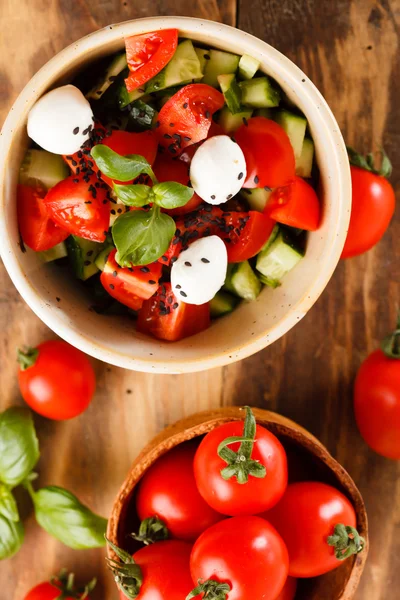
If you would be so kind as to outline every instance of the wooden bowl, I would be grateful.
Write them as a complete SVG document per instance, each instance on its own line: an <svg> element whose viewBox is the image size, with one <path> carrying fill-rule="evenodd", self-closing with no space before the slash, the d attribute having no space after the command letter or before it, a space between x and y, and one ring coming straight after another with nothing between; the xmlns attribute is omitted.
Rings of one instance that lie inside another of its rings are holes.
<svg viewBox="0 0 400 600"><path fill-rule="evenodd" d="M316 438L303 428L292 421L276 413L254 408L254 412L257 422L265 427L277 436L283 444L288 455L290 481L317 480L330 484L339 489L347 496L354 506L357 517L357 529L367 542L364 552L345 561L341 566L327 574L313 579L300 580L296 600L349 600L353 598L366 562L368 550L368 528L367 515L362 497L354 482L344 468L331 456L327 450ZM162 455L179 444L205 434L222 424L234 420L241 420L245 417L240 407L225 407L217 410L202 412L179 421L164 430L149 443L134 462L119 492L114 504L108 526L108 537L115 543L127 550L133 552L137 549L133 540L126 535L137 529L138 521L135 511L135 489L139 481L148 468Z"/></svg>

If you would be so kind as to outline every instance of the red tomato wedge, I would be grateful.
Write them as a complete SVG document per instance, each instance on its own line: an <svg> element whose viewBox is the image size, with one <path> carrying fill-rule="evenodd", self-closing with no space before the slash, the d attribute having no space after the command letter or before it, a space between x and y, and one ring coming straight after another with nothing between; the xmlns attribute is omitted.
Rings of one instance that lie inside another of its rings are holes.
<svg viewBox="0 0 400 600"><path fill-rule="evenodd" d="M228 244L227 249L229 263L241 262L249 259L258 254L267 241L271 234L276 222L267 215L254 211L248 212L249 218L244 228L238 237L238 241ZM234 222L234 216L231 221Z"/></svg>
<svg viewBox="0 0 400 600"><path fill-rule="evenodd" d="M36 252L48 250L66 239L70 235L50 218L44 202L46 191L42 188L23 185L18 185L17 190L17 202L18 220L19 228L23 242L30 248Z"/></svg>
<svg viewBox="0 0 400 600"><path fill-rule="evenodd" d="M252 117L233 134L244 154L247 168L247 177L243 187L250 188L257 188L268 187L273 188L285 185L295 176L295 156L288 136L281 126L275 122L264 117Z"/></svg>
<svg viewBox="0 0 400 600"><path fill-rule="evenodd" d="M114 130L110 136L104 138L104 139L101 143L110 148L117 153L123 156L131 154L136 154L142 156L153 166L157 152L157 138L153 131L151 130L138 133L118 130ZM112 187L113 180L102 173L102 180ZM133 181L123 182L116 181L114 182L128 184Z"/></svg>
<svg viewBox="0 0 400 600"><path fill-rule="evenodd" d="M270 197L264 210L264 213L278 222L289 226L311 231L317 230L319 226L321 215L321 207L316 193L309 183L301 178L296 176L291 183L287 186L276 189Z"/></svg>
<svg viewBox="0 0 400 600"><path fill-rule="evenodd" d="M125 38L127 61L130 72L129 76L125 81L127 89L130 92L138 88L143 85L162 70L164 66L168 63L174 54L178 43L178 29L166 29L163 30Z"/></svg>
<svg viewBox="0 0 400 600"><path fill-rule="evenodd" d="M195 305L185 304L173 294L170 283L165 283L160 286L155 296L144 302L142 308L139 312L137 324L137 330L142 333L150 334L159 339L169 341L176 341L203 331L210 325L210 312L209 303L201 305Z"/></svg>
<svg viewBox="0 0 400 600"><path fill-rule="evenodd" d="M168 155L160 154L157 157L153 167L153 170L159 182L173 181L188 186L189 180L188 166L182 161L174 159ZM202 199L194 192L193 196L186 205L177 208L163 211L173 216L186 214L193 211L202 203Z"/></svg>
<svg viewBox="0 0 400 600"><path fill-rule="evenodd" d="M57 224L70 234L74 234L89 240L100 242L104 241L109 228L110 210L110 203L107 196L108 192L102 187L97 177L93 176L84 179L81 175L71 175L48 191L44 199L45 205L49 215Z"/></svg>
<svg viewBox="0 0 400 600"><path fill-rule="evenodd" d="M211 126L213 114L224 106L224 97L219 91L205 84L198 83L185 86L174 95L162 108L159 114L156 129L160 144L168 149L172 156L176 156L186 147L206 139Z"/></svg>
<svg viewBox="0 0 400 600"><path fill-rule="evenodd" d="M116 250L112 250L108 258L100 279L103 286L111 296L123 304L134 310L138 310L142 307L143 301L150 298L154 295L158 288L158 282L162 273L162 265L157 262L147 266L139 267L123 268L119 266L115 259Z"/></svg>

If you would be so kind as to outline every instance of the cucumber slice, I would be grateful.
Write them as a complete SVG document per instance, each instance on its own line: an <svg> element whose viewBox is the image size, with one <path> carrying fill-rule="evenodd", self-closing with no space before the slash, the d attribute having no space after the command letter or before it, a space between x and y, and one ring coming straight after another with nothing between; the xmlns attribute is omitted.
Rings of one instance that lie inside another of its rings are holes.
<svg viewBox="0 0 400 600"><path fill-rule="evenodd" d="M199 60L201 72L204 73L207 62L210 58L209 50L201 48L194 47L194 49L196 53Z"/></svg>
<svg viewBox="0 0 400 600"><path fill-rule="evenodd" d="M210 312L212 318L217 318L231 312L235 309L239 302L238 298L228 293L220 290L210 302Z"/></svg>
<svg viewBox="0 0 400 600"><path fill-rule="evenodd" d="M255 108L269 108L278 106L280 102L280 92L274 88L268 77L264 76L240 82L239 85L242 91L242 101L243 105Z"/></svg>
<svg viewBox="0 0 400 600"><path fill-rule="evenodd" d="M240 59L238 67L239 73L239 78L246 80L252 79L257 72L260 66L260 62L256 59L248 55L243 55Z"/></svg>
<svg viewBox="0 0 400 600"><path fill-rule="evenodd" d="M255 300L261 291L262 286L256 274L255 274L248 261L228 265L228 270L224 288L235 295L248 301Z"/></svg>
<svg viewBox="0 0 400 600"><path fill-rule="evenodd" d="M98 268L95 263L95 260L103 248L103 244L84 239L74 235L72 235L67 238L66 244L71 266L76 277L84 281L98 272Z"/></svg>
<svg viewBox="0 0 400 600"><path fill-rule="evenodd" d="M95 262L96 267L101 271L103 271L109 255L110 253L114 248L114 246L110 244L105 247L97 256L94 262Z"/></svg>
<svg viewBox="0 0 400 600"><path fill-rule="evenodd" d="M224 74L229 74L236 73L240 58L239 56L226 52L215 50L210 50L208 54L210 57L205 67L203 82L213 87L218 88L218 76Z"/></svg>
<svg viewBox="0 0 400 600"><path fill-rule="evenodd" d="M89 99L98 100L105 93L115 80L118 76L127 66L126 51L114 57L107 69L105 73L103 78L90 90L86 96Z"/></svg>
<svg viewBox="0 0 400 600"><path fill-rule="evenodd" d="M273 287L278 287L283 276L296 266L303 256L305 254L296 247L286 232L280 230L278 234L272 242L268 241L266 245L257 257L256 269L264 276L262 282Z"/></svg>
<svg viewBox="0 0 400 600"><path fill-rule="evenodd" d="M40 181L46 189L50 189L58 183L68 177L70 172L68 167L64 161L61 155L53 154L44 150L30 149L26 153L20 168L19 177L19 183L29 186L29 180L35 179Z"/></svg>
<svg viewBox="0 0 400 600"><path fill-rule="evenodd" d="M254 210L259 212L263 212L265 208L267 202L273 190L267 190L264 188L251 188L253 189L242 188L240 194L249 202L250 210Z"/></svg>
<svg viewBox="0 0 400 600"><path fill-rule="evenodd" d="M243 111L233 114L226 105L220 111L218 120L219 124L227 135L231 135L243 124L244 120L249 119L252 115L252 110Z"/></svg>
<svg viewBox="0 0 400 600"><path fill-rule="evenodd" d="M242 112L241 101L241 90L237 82L234 74L224 74L218 76L218 82L220 86L222 91L228 108L232 114L236 114Z"/></svg>
<svg viewBox="0 0 400 600"><path fill-rule="evenodd" d="M311 177L312 169L313 165L314 151L314 144L312 140L308 138L305 138L303 144L302 150L300 156L296 160L296 174L304 178L308 178Z"/></svg>
<svg viewBox="0 0 400 600"><path fill-rule="evenodd" d="M203 77L203 73L200 66L200 62L191 40L185 40L178 45L174 55L168 64L153 78L146 84L146 94L151 93L180 84L189 82Z"/></svg>
<svg viewBox="0 0 400 600"><path fill-rule="evenodd" d="M158 113L154 107L140 100L136 100L130 107L128 120L126 129L129 131L140 132L151 129L157 119Z"/></svg>
<svg viewBox="0 0 400 600"><path fill-rule="evenodd" d="M274 109L270 108L259 108L254 111L254 116L261 116L268 119L273 120L275 120L276 111Z"/></svg>
<svg viewBox="0 0 400 600"><path fill-rule="evenodd" d="M294 151L295 157L297 159L299 158L302 152L303 144L305 137L307 121L304 117L293 113L285 109L277 111L275 120L286 132L289 138Z"/></svg>
<svg viewBox="0 0 400 600"><path fill-rule="evenodd" d="M117 92L117 99L119 108L122 109L128 105L134 102L135 100L142 99L142 101L146 102L151 98L145 92L145 88L139 88L129 93L126 87L124 79L119 85Z"/></svg>
<svg viewBox="0 0 400 600"><path fill-rule="evenodd" d="M42 261L46 263L54 261L67 256L67 248L65 242L62 242L51 248L48 250L39 252L38 254Z"/></svg>

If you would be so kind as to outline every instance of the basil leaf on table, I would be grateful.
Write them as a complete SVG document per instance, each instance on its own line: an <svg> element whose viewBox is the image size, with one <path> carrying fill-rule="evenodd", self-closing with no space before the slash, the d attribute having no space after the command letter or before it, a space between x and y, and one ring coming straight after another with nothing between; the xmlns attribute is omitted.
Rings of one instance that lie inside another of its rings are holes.
<svg viewBox="0 0 400 600"><path fill-rule="evenodd" d="M21 522L13 522L0 514L0 560L9 558L18 552L22 545L24 538L24 529Z"/></svg>
<svg viewBox="0 0 400 600"><path fill-rule="evenodd" d="M151 166L145 158L139 155L122 156L112 150L107 146L100 144L92 148L91 155L100 171L112 179L125 182L136 178L142 173L149 173Z"/></svg>
<svg viewBox="0 0 400 600"><path fill-rule="evenodd" d="M89 508L85 506L70 492L57 486L49 486L32 493L36 518L40 526L51 535L72 549L84 549L101 547L105 545L105 534L108 520L93 513Z"/></svg>
<svg viewBox="0 0 400 600"><path fill-rule="evenodd" d="M128 212L118 217L113 226L112 231L114 243L117 249L116 261L123 267L129 267L132 265L147 265L155 261L163 255L167 250L174 235L176 228L175 222L170 216L160 212L159 207L154 207L148 211L134 211Z"/></svg>
<svg viewBox="0 0 400 600"><path fill-rule="evenodd" d="M186 205L189 200L193 197L194 190L186 186L176 182L164 182L162 183L158 183L153 186L152 190L155 196L155 202L160 206L166 209L172 209Z"/></svg>
<svg viewBox="0 0 400 600"><path fill-rule="evenodd" d="M19 521L19 517L17 505L13 495L10 489L4 484L0 483L0 515L2 515L11 521L17 522Z"/></svg>
<svg viewBox="0 0 400 600"><path fill-rule="evenodd" d="M120 185L114 183L113 188L116 195L121 202L126 205L131 206L143 207L153 201L153 195L152 188L149 186L141 184L133 185Z"/></svg>
<svg viewBox="0 0 400 600"><path fill-rule="evenodd" d="M35 430L31 412L27 408L17 407L12 407L0 414L0 481L10 486L16 486L22 482L29 474L37 463L40 455L38 441Z"/></svg>

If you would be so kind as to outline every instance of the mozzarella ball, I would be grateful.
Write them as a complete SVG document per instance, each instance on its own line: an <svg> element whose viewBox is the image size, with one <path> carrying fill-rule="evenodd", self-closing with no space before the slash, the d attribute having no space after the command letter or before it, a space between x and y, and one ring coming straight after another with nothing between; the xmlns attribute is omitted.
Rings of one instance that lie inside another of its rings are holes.
<svg viewBox="0 0 400 600"><path fill-rule="evenodd" d="M93 124L93 113L89 103L80 90L72 85L65 85L49 92L38 100L29 113L27 127L29 137L42 148L53 153L63 155L71 155L78 151L89 136L90 128Z"/></svg>
<svg viewBox="0 0 400 600"><path fill-rule="evenodd" d="M205 141L194 154L190 168L190 178L193 189L206 203L217 205L225 202L239 192L246 178L246 164L244 155L239 145L232 141L230 137L225 135L219 135Z"/></svg>
<svg viewBox="0 0 400 600"><path fill-rule="evenodd" d="M198 240L192 243L187 250L182 251L177 260L173 265L171 271L171 281L172 289L176 297L188 304L200 305L209 302L224 284L227 270L227 251L224 243L218 236L210 236Z"/></svg>

